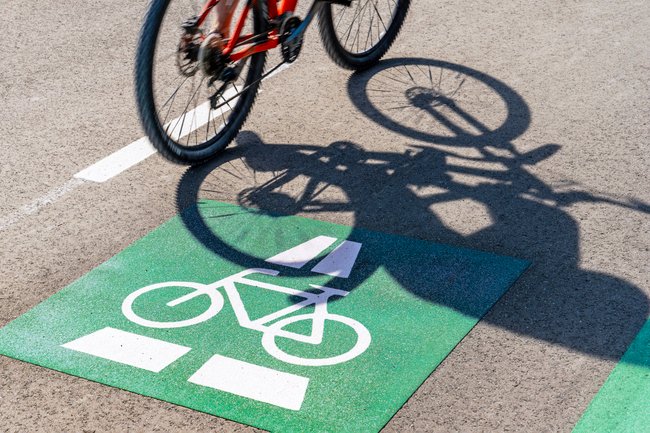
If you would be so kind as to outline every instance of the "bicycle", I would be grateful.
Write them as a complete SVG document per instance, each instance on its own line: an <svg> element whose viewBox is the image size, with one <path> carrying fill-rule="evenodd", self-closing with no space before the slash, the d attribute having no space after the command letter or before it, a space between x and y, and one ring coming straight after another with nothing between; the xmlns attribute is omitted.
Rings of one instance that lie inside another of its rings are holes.
<svg viewBox="0 0 650 433"><path fill-rule="evenodd" d="M220 312L224 305L224 296L216 289L223 287L240 326L263 333L262 345L269 354L279 360L300 366L327 366L346 362L362 354L370 346L371 336L365 325L348 317L327 312L327 304L330 298L347 296L349 292L319 285L309 285L313 289L318 289L320 293L302 291L250 279L245 277L254 273L276 276L280 273L274 270L258 268L243 271L207 285L193 282L168 282L153 284L137 290L126 297L122 304L122 313L131 321L139 325L152 328L178 328L196 325L212 318ZM133 311L133 303L147 293L167 288L180 288L178 287L193 289L189 293L166 303L168 307L174 307L203 295L208 296L210 302L205 311L193 317L175 321L157 321L144 318ZM325 358L304 358L286 353L276 345L276 338L281 337L308 344L317 345L322 343L327 320L338 322L348 326L357 334L357 340L353 348L343 354ZM237 290L236 283L287 294L305 300L252 321ZM312 321L311 335L307 335L284 330L286 326L304 320ZM297 315L292 314L302 309L314 306L314 312Z"/></svg>
<svg viewBox="0 0 650 433"><path fill-rule="evenodd" d="M174 163L194 165L207 161L224 149L234 138L246 120L253 105L262 80L298 58L301 51L304 35L314 17L318 14L319 32L327 54L339 66L353 70L361 70L371 67L383 57L397 37L405 18L411 0L314 0L304 20L295 15L298 0L243 0L236 12L235 28L228 39L216 40L209 18L221 0L152 0L142 26L136 55L135 78L137 107L143 128L154 147L166 158ZM265 72L266 52L280 46L282 61Z"/></svg>

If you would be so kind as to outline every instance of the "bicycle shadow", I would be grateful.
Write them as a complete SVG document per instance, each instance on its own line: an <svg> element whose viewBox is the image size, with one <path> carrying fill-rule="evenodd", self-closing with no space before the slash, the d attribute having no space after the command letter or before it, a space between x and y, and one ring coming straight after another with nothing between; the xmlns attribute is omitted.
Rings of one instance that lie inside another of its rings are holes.
<svg viewBox="0 0 650 433"><path fill-rule="evenodd" d="M196 204L207 198L235 202L271 215L299 214L334 220L341 214L352 214L354 221L350 237L360 228L386 232L531 260L533 265L484 319L492 325L605 359L619 359L648 316L649 300L638 288L617 277L580 268L580 241L578 224L564 208L577 203L602 203L650 214L649 205L636 201L627 202L586 191L573 184L550 185L533 174L531 168L562 150L558 144L547 144L522 154L511 141L526 131L532 118L526 102L512 89L495 78L463 66L428 59L393 59L349 79L348 88L350 98L361 112L382 126L415 142L389 150L366 149L352 142L335 142L325 146L265 143L251 131L239 134L238 146L211 163L187 170L178 186L177 204L186 227L202 244L224 259L239 264L251 264L251 256L222 241L209 227ZM422 288L417 276L388 263L381 264L403 288L430 302L440 303L476 318L479 313L470 305L457 302L458 297L435 288ZM371 274L353 274L344 284L333 282L331 286L352 291ZM499 114L489 110L496 106L503 107ZM470 214L476 221L462 220Z"/></svg>

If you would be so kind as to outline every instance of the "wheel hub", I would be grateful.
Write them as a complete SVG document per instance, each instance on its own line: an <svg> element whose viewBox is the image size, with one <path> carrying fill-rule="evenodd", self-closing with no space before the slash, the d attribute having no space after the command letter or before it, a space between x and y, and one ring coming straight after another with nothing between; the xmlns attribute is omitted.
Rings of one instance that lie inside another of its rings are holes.
<svg viewBox="0 0 650 433"><path fill-rule="evenodd" d="M214 77L219 77L227 65L223 53L225 46L225 42L223 38L219 33L214 32L209 34L201 44L198 53L198 61L201 67L207 76Z"/></svg>
<svg viewBox="0 0 650 433"><path fill-rule="evenodd" d="M454 103L452 99L444 95L433 89L424 87L412 87L405 92L406 97L412 105L418 108L425 109L432 107L443 105L452 106Z"/></svg>

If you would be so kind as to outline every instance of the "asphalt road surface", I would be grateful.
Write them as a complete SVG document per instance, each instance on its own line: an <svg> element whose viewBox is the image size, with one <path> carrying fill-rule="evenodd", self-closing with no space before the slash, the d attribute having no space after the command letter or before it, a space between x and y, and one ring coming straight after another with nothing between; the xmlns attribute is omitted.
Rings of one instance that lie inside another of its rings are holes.
<svg viewBox="0 0 650 433"><path fill-rule="evenodd" d="M209 165L211 186L197 185L198 196L267 208L281 212L527 259L533 265L435 371L383 430L387 432L570 432L649 315L650 211L650 1L447 1L415 0L400 36L381 66L358 76L337 68L325 55L314 27L309 30L301 58L291 67L266 82L243 132L227 153ZM178 213L178 192L185 169L155 155L103 183L75 180L74 174L142 137L134 105L132 74L135 43L146 2L127 0L40 2L5 0L1 6L0 83L0 181L0 326L19 316ZM226 420L0 356L0 431L155 432L258 431ZM319 207L300 200L311 180L328 186L325 197L339 205ZM434 104L416 96L431 80L424 71L433 71L437 88L454 102ZM290 179L273 189L260 185L283 174ZM316 150L328 158L303 158Z"/></svg>

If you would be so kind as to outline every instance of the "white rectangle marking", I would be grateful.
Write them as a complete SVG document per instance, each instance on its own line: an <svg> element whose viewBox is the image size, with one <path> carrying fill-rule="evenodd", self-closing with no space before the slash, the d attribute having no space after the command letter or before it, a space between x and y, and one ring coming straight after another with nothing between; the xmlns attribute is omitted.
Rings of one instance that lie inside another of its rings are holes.
<svg viewBox="0 0 650 433"><path fill-rule="evenodd" d="M325 236L319 236L290 249L276 255L266 260L266 262L298 269L317 256L336 241L336 238Z"/></svg>
<svg viewBox="0 0 650 433"><path fill-rule="evenodd" d="M178 359L191 350L190 348L160 340L108 327L62 345L62 347L139 368L157 373Z"/></svg>
<svg viewBox="0 0 650 433"><path fill-rule="evenodd" d="M345 241L337 247L328 255L315 266L312 270L314 272L342 278L348 278L354 265L362 244L360 243L349 241Z"/></svg>
<svg viewBox="0 0 650 433"><path fill-rule="evenodd" d="M280 407L296 411L301 408L309 382L309 378L304 377L256 365L219 355L215 355L190 377L189 382Z"/></svg>

